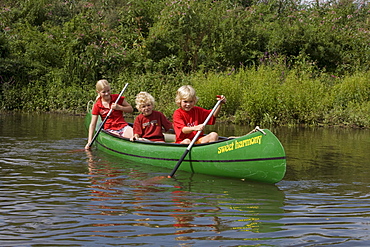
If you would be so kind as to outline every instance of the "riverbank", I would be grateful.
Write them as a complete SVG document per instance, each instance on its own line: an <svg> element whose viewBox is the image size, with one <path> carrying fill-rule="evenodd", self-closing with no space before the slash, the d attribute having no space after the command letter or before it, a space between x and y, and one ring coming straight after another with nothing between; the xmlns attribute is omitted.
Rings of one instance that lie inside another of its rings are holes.
<svg viewBox="0 0 370 247"><path fill-rule="evenodd" d="M153 74L127 75L111 81L113 93L119 93L123 85L129 81L129 85L125 93L126 100L134 107L136 94L143 90L149 92L156 98L156 109L162 112L170 119L177 107L174 101L176 91L181 85L190 84L196 89L199 100L197 105L211 110L215 103L216 95L222 94L227 97L227 104L223 106L219 119L221 121L244 125L315 126L346 126L364 128L370 127L370 72L360 72L353 75L338 77L325 73L307 73L298 69L280 69L268 66L259 66L258 68L240 69L231 73L227 72L221 73L212 72L204 73L200 72L189 75L181 74L173 75ZM25 88L8 87L0 103L2 111L47 112L54 112L72 114L85 114L87 102L96 99L95 82L91 82L89 87L76 85L63 88L63 83L48 84Z"/></svg>

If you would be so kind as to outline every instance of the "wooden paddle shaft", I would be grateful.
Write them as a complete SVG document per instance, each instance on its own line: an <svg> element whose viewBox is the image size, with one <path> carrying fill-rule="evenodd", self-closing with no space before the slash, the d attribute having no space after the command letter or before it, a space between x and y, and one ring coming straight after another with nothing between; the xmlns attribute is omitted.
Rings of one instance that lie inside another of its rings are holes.
<svg viewBox="0 0 370 247"><path fill-rule="evenodd" d="M179 160L173 170L169 176L169 177L173 177L173 176L181 164L184 159L191 149L194 144L198 138L202 131L198 131L194 138L193 138L191 142L188 146L184 153ZM218 107L222 101L223 100L218 100L218 101L215 105L211 112L206 119L203 124L203 125L207 125L208 122Z"/></svg>

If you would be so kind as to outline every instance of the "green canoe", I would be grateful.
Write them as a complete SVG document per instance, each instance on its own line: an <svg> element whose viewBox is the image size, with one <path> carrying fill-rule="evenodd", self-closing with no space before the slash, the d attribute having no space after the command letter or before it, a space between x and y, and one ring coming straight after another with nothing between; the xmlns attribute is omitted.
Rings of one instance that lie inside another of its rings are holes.
<svg viewBox="0 0 370 247"><path fill-rule="evenodd" d="M267 129L257 129L243 136L235 138L229 138L221 137L220 141L206 144L195 144L180 165L179 170L195 173L199 173L217 176L257 181L268 183L276 183L283 179L286 171L286 158L284 149L280 142L274 134ZM163 143L138 141L132 142L128 139L115 136L103 130L102 130L97 137L94 144L99 150L121 157L126 160L167 168L169 174L186 149L188 145L177 144L170 142ZM91 111L86 115L85 124L88 129L91 117ZM174 137L170 134L166 134L166 140Z"/></svg>

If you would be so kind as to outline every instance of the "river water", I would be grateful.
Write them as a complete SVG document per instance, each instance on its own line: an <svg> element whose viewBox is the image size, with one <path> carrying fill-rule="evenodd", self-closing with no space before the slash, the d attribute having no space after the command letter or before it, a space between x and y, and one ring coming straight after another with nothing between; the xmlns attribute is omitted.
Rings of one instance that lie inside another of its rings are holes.
<svg viewBox="0 0 370 247"><path fill-rule="evenodd" d="M86 143L86 134L82 117L50 114L0 114L0 246L203 246L368 246L370 242L370 188L368 183L370 174L370 130L331 128L275 128L271 129L281 141L287 154L287 172L282 182L272 185L194 174L178 171L174 179L154 180L156 176L169 174L169 170L128 162L95 150L88 153L81 151ZM213 128L223 135L239 135L250 131L250 127L218 125Z"/></svg>

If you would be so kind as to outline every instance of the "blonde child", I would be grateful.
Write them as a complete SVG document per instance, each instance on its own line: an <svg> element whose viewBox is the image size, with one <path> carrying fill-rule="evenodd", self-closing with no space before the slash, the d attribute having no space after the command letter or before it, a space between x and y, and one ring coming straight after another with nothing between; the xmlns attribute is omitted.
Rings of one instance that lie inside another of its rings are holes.
<svg viewBox="0 0 370 247"><path fill-rule="evenodd" d="M84 149L90 149L89 143L90 143L93 137L99 115L104 120L111 108L113 110L111 114L105 123L103 127L106 130L114 134L119 136L128 138L132 138L133 134L133 130L131 126L130 127L123 117L123 113L129 113L133 112L132 106L125 100L123 96L120 98L117 104L115 102L119 95L117 94L111 94L111 89L110 85L107 80L99 80L96 84L96 91L98 94L98 96L92 110L92 116L89 128L88 138L88 142Z"/></svg>
<svg viewBox="0 0 370 247"><path fill-rule="evenodd" d="M161 142L165 141L163 133L163 129L166 131L172 128L172 124L161 112L153 110L155 105L155 101L152 95L146 92L140 92L136 98L136 108L142 113L135 118L133 130L134 134L130 141L139 140Z"/></svg>
<svg viewBox="0 0 370 247"><path fill-rule="evenodd" d="M190 144L192 140L195 136L197 131L203 131L204 127L203 123L211 112L213 110L208 110L194 105L198 102L198 97L196 96L196 92L193 87L187 85L181 87L177 90L176 99L175 98L176 104L180 107L173 113L173 123L176 136L176 143L185 144ZM206 143L216 141L218 140L218 135L216 132L212 132L202 137L202 132L199 139L194 144ZM217 96L217 100L222 100L221 104L218 106L213 115L208 123L209 125L213 125L220 111L222 104L226 103L226 99L222 94L221 96Z"/></svg>

